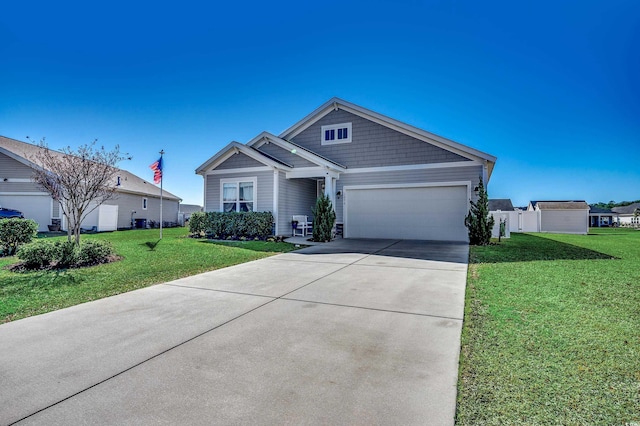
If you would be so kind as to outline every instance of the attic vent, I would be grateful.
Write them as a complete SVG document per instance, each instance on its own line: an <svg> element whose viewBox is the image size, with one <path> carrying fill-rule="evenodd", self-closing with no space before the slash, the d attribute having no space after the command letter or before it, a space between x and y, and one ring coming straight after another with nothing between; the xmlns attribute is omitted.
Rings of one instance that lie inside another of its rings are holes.
<svg viewBox="0 0 640 426"><path fill-rule="evenodd" d="M121 184L121 178L119 175L117 178L117 186L120 186Z"/></svg>

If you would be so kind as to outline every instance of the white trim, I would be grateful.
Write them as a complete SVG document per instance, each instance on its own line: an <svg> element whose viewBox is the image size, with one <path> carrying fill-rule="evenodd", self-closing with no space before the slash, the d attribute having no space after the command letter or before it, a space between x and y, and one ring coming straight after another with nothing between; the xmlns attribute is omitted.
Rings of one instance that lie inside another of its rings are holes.
<svg viewBox="0 0 640 426"><path fill-rule="evenodd" d="M333 169L339 171L344 171L346 168L331 161L305 149L305 148L294 144L269 133L270 132L263 132L247 143L247 146L252 147L256 145L264 143L264 139L290 152L299 156L304 159L317 165ZM283 170L293 170L290 168L283 168Z"/></svg>
<svg viewBox="0 0 640 426"><path fill-rule="evenodd" d="M219 175L233 173L252 173L257 172L270 171L274 169L274 167L266 166L262 166L260 167L241 168L229 169L220 169L207 172L202 176L215 175Z"/></svg>
<svg viewBox="0 0 640 426"><path fill-rule="evenodd" d="M264 154L246 145L234 141L229 144L196 169L196 174L204 174L211 171L236 153L241 153L265 165L290 171L291 167L277 162L269 158Z"/></svg>
<svg viewBox="0 0 640 426"><path fill-rule="evenodd" d="M309 167L307 168L301 168L291 171L286 172L286 179L297 178L319 178L324 177L329 175L339 179L340 173L335 171L320 167Z"/></svg>
<svg viewBox="0 0 640 426"><path fill-rule="evenodd" d="M328 125L321 126L321 145L331 145L347 143L352 143L352 123L348 122L349 123L344 123ZM334 130L338 131L347 128L347 138L338 138L339 131L334 133L335 138L328 141L325 137L327 131Z"/></svg>
<svg viewBox="0 0 640 426"><path fill-rule="evenodd" d="M224 185L226 183L234 183L238 184L241 182L252 182L254 195L252 203L253 203L253 211L258 211L257 208L258 204L257 199L258 186L257 185L257 175L252 177L235 177L224 179L219 179L220 191L220 197L219 212L224 212L224 199L223 201ZM241 200L237 199L236 203L239 204ZM238 198L239 196L239 187L238 189Z"/></svg>
<svg viewBox="0 0 640 426"><path fill-rule="evenodd" d="M19 196L32 196L34 195L41 196L45 195L51 197L51 194L50 194L46 192L0 192L0 196L10 196L14 195Z"/></svg>
<svg viewBox="0 0 640 426"><path fill-rule="evenodd" d="M16 178L4 177L0 177L0 183L33 183L33 180L29 178Z"/></svg>
<svg viewBox="0 0 640 426"><path fill-rule="evenodd" d="M451 140L426 131L375 112L335 97L334 97L298 122L281 133L279 137L285 139L289 139L293 138L305 130L332 111L340 109L410 136L473 160L481 161L487 161L488 165L488 175L490 176L494 164L497 159L491 155Z"/></svg>
<svg viewBox="0 0 640 426"><path fill-rule="evenodd" d="M207 191L207 179L206 175L200 175L202 176L204 181L203 184L203 212L207 212L207 195L206 197Z"/></svg>
<svg viewBox="0 0 640 426"><path fill-rule="evenodd" d="M418 170L448 168L471 167L476 167L481 166L481 162L473 161L452 162L446 163L436 163L424 164L406 165L390 166L372 167L347 169L342 173L349 174L363 173L386 172L397 171Z"/></svg>
<svg viewBox="0 0 640 426"><path fill-rule="evenodd" d="M279 186L279 171L274 169L273 186L273 210L272 214L274 218L275 223L275 227L274 231L275 235L279 235L278 212L278 208Z"/></svg>

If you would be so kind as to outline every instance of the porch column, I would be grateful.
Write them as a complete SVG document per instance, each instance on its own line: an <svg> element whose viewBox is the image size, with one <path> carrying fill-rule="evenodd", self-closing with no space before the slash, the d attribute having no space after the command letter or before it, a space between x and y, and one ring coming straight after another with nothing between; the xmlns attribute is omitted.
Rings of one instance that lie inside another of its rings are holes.
<svg viewBox="0 0 640 426"><path fill-rule="evenodd" d="M337 179L333 173L326 172L324 179L324 194L331 200L334 211L335 211L335 195L336 181Z"/></svg>

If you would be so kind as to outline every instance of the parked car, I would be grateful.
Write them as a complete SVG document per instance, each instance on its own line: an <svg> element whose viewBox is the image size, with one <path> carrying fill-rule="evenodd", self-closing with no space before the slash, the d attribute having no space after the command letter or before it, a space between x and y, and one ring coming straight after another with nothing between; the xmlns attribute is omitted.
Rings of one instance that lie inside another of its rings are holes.
<svg viewBox="0 0 640 426"><path fill-rule="evenodd" d="M0 219L13 218L24 218L24 217L23 213L17 210L4 208L0 208Z"/></svg>

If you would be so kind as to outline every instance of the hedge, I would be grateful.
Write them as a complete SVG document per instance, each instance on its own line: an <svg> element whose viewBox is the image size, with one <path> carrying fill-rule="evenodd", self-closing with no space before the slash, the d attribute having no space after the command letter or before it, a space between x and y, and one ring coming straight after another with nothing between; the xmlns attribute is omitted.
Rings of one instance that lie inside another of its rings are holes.
<svg viewBox="0 0 640 426"><path fill-rule="evenodd" d="M209 238L224 239L249 238L253 239L257 238L261 239L265 239L272 234L273 216L270 212L196 212L191 215L189 222L190 232L192 236L205 236Z"/></svg>
<svg viewBox="0 0 640 426"><path fill-rule="evenodd" d="M37 234L38 224L34 221L30 219L12 218L7 219L0 219L0 254L11 255L15 254L18 248L22 245L30 243Z"/></svg>
<svg viewBox="0 0 640 426"><path fill-rule="evenodd" d="M17 257L23 262L22 266L26 269L57 268L71 268L95 265L108 262L114 253L111 243L103 240L83 240L78 247L74 242L64 241L55 241L39 240L32 243L21 246L17 253Z"/></svg>

